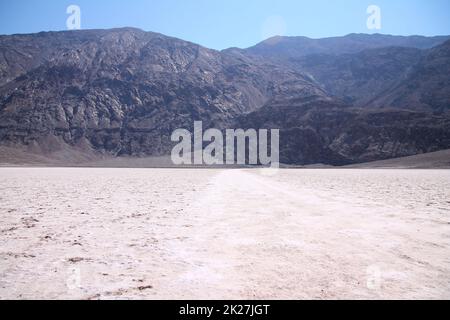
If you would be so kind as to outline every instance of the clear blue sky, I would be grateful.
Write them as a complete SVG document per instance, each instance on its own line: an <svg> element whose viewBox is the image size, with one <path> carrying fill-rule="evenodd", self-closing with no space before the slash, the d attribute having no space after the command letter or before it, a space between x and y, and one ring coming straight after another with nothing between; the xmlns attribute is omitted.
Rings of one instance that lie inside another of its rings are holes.
<svg viewBox="0 0 450 320"><path fill-rule="evenodd" d="M66 8L71 4L77 4L81 9L81 28L86 29L130 26L140 28L147 31L154 31L188 40L211 48L220 49L234 46L241 47L248 47L275 33L292 36L301 35L315 38L344 35L350 33L374 33L366 27L367 14L366 9L370 4L378 5L381 9L382 29L376 32L388 34L407 35L417 34L424 35L450 35L450 0L285 0L70 0L0 0L0 34L27 33L54 30L65 30L67 17Z"/></svg>

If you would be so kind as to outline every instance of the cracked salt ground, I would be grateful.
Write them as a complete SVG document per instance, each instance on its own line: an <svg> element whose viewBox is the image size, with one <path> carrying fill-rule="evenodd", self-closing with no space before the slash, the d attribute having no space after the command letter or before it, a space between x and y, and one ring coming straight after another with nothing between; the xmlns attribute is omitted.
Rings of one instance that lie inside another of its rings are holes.
<svg viewBox="0 0 450 320"><path fill-rule="evenodd" d="M163 299L170 298L247 299L259 298L288 299L315 298L450 298L450 293L450 223L450 170L277 170L275 174L267 174L260 170L130 169L48 169L2 168L0 186L3 191L0 207L0 298Z"/></svg>

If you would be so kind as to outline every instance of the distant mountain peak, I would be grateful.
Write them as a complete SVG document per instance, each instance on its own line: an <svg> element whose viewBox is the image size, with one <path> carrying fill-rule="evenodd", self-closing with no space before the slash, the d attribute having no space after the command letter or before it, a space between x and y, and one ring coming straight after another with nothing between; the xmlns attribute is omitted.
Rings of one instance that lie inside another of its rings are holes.
<svg viewBox="0 0 450 320"><path fill-rule="evenodd" d="M422 49L428 49L436 46L450 39L450 36L438 36L434 37L416 36L397 36L381 34L361 34L354 33L344 36L323 38L319 39L312 39L304 36L290 37L276 37L265 40L252 47L246 49L248 53L260 55L266 57L296 58L312 54L318 54L322 53L329 54L335 54L356 53L368 49L387 47L393 46L400 47L408 47Z"/></svg>
<svg viewBox="0 0 450 320"><path fill-rule="evenodd" d="M169 155L172 144L170 137L173 130L180 128L191 129L195 120L202 120L205 128L279 128L281 133L280 153L283 162L301 164L314 163L343 164L408 155L450 148L450 116L444 112L450 108L450 54L448 37L406 37L358 34L320 39L275 36L249 49L233 48L217 51L183 40L134 28L68 31L0 37L0 145L50 156L55 152L71 150L89 154L113 156Z"/></svg>

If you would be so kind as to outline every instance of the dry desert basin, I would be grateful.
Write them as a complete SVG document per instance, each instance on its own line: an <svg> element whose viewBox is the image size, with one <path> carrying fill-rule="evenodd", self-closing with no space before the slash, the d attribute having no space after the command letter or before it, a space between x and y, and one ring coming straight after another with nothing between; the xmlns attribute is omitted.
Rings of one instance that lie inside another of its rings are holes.
<svg viewBox="0 0 450 320"><path fill-rule="evenodd" d="M288 169L122 169L90 168L0 168L0 299L438 299L450 299L450 170Z"/></svg>

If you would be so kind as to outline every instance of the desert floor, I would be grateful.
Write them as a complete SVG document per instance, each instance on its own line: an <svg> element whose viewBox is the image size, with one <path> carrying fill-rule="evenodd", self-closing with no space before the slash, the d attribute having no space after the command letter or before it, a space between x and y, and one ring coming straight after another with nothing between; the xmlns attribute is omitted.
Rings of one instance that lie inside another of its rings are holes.
<svg viewBox="0 0 450 320"><path fill-rule="evenodd" d="M34 168L0 168L0 298L98 299L257 299L434 298L450 298L450 170L363 170L359 169L273 170L140 169Z"/></svg>

